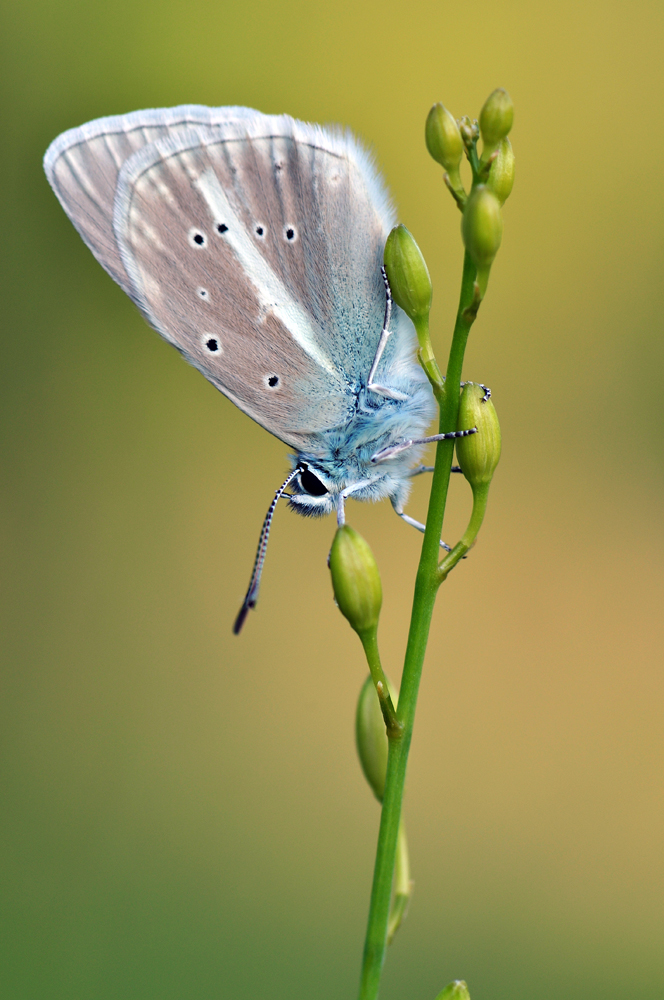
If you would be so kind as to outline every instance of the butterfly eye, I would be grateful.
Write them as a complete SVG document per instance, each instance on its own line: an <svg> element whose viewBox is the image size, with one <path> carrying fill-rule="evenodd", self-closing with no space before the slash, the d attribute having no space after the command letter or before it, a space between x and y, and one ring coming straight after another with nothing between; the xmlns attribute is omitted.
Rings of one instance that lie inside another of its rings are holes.
<svg viewBox="0 0 664 1000"><path fill-rule="evenodd" d="M279 377L273 374L266 377L265 381L268 387L273 388L277 388L279 385Z"/></svg>
<svg viewBox="0 0 664 1000"><path fill-rule="evenodd" d="M217 232L222 235L227 232L229 227L224 223L218 223L216 226Z"/></svg>
<svg viewBox="0 0 664 1000"><path fill-rule="evenodd" d="M201 299L205 301L209 301L209 294L208 290L200 286L197 290L197 294Z"/></svg>
<svg viewBox="0 0 664 1000"><path fill-rule="evenodd" d="M300 472L299 478L301 487L304 492L312 496L323 496L329 492L322 482L308 468L304 468Z"/></svg>
<svg viewBox="0 0 664 1000"><path fill-rule="evenodd" d="M286 240L290 242L294 242L297 238L297 232L295 228L291 226L289 226L284 229L284 235Z"/></svg>
<svg viewBox="0 0 664 1000"><path fill-rule="evenodd" d="M210 353L220 352L220 347L219 343L217 339L213 337L207 337L204 341L205 346Z"/></svg>
<svg viewBox="0 0 664 1000"><path fill-rule="evenodd" d="M258 224L257 226L256 224L255 231L256 235L260 238L264 238L266 232L265 228L262 224Z"/></svg>

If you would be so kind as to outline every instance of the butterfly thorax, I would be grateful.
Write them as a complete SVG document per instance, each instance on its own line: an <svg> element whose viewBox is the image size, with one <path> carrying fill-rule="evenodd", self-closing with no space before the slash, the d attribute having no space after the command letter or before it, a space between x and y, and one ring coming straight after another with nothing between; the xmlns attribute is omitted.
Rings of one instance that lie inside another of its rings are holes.
<svg viewBox="0 0 664 1000"><path fill-rule="evenodd" d="M405 503L410 487L410 473L421 457L422 447L411 447L384 461L375 461L375 456L386 449L406 441L423 437L436 411L429 383L411 372L409 396L401 401L379 396L363 387L358 394L355 413L348 422L320 434L315 447L291 456L293 467L302 470L292 484L291 507L305 516L323 516L337 510L340 495L362 501L376 501L389 498L398 505ZM420 369L414 359L413 368Z"/></svg>

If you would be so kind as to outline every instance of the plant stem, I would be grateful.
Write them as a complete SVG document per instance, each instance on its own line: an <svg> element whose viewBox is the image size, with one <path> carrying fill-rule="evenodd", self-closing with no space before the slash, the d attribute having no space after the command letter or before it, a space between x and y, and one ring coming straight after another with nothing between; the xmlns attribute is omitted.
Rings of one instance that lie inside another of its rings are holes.
<svg viewBox="0 0 664 1000"><path fill-rule="evenodd" d="M473 488L473 506L470 520L467 529L459 543L446 556L440 564L438 572L439 582L443 582L449 573L465 555L474 543L483 521L487 505L489 489L489 483L483 483Z"/></svg>
<svg viewBox="0 0 664 1000"><path fill-rule="evenodd" d="M404 822L402 817L399 827L394 882L394 900L391 907L387 935L387 944L389 945L400 926L407 912L412 892L412 882L410 872L410 863Z"/></svg>
<svg viewBox="0 0 664 1000"><path fill-rule="evenodd" d="M439 583L439 540L441 535L454 448L453 440L438 442L424 538L417 575L405 661L397 708L397 718L402 730L388 733L388 762L360 987L359 1000L376 1000L385 957L392 888L407 762L413 730L418 691L432 614ZM439 433L445 433L456 429L464 352L475 313L472 309L476 269L469 255L465 252L460 298L443 391L439 395Z"/></svg>
<svg viewBox="0 0 664 1000"><path fill-rule="evenodd" d="M381 663L377 641L377 630L375 627L359 635L363 646L374 685L376 689L388 736L393 732L401 732L401 728L397 720L396 712L390 695L388 682Z"/></svg>

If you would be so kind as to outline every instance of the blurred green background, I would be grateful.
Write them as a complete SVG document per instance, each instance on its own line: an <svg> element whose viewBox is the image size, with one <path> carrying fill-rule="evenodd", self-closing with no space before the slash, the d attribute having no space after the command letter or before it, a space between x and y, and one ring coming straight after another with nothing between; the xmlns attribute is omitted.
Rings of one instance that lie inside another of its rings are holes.
<svg viewBox="0 0 664 1000"><path fill-rule="evenodd" d="M365 671L358 642L334 607L325 561L334 526L278 511L259 606L239 639L229 631L246 586L262 517L286 467L286 448L243 416L153 333L84 246L45 182L40 157L57 133L99 116L182 103L241 104L311 120L343 122L372 144L406 223L424 250L435 282L434 330L441 357L447 350L460 278L459 216L423 146L423 123L433 100L474 117L494 86L506 86L515 101L516 187L505 209L505 236L467 356L466 376L491 385L503 428L504 450L481 543L442 589L434 620L410 768L407 815L416 888L411 912L389 955L381 999L430 1000L453 977L467 978L473 1000L661 999L664 994L662 483L662 222L662 5L654 2L513 2L464 8L450 3L261 3L24 1L5 5L2 39L3 115L2 572L2 909L0 995L7 1000L238 1000L257 997L338 1000L355 996L379 814L353 755L353 712ZM382 569L385 597L381 635L387 671L399 677L419 540L388 508L350 504L348 520L370 540ZM469 509L466 483L455 481L446 537L457 538ZM409 511L424 513L424 484L418 484Z"/></svg>

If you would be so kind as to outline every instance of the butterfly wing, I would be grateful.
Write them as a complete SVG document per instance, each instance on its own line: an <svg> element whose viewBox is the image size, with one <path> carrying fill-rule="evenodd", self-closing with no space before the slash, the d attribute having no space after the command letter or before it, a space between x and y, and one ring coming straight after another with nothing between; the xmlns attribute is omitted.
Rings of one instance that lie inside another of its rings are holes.
<svg viewBox="0 0 664 1000"><path fill-rule="evenodd" d="M348 422L354 410L356 394L368 373L382 326L384 295L379 271L384 243L393 217L389 202L367 155L349 135L306 125L284 116L267 116L241 109L209 109L218 119L202 125L183 118L165 124L168 111L131 115L130 141L116 124L110 140L99 122L86 127L92 138L70 141L60 156L51 155L49 176L57 177L56 191L96 256L137 303L150 323L216 386L258 422L287 443L315 452L325 431ZM129 141L139 145L119 164ZM109 219L110 183L115 184ZM150 129L164 129L158 138Z"/></svg>
<svg viewBox="0 0 664 1000"><path fill-rule="evenodd" d="M113 209L118 175L123 163L139 149L161 137L181 131L193 125L213 126L233 118L247 118L258 114L252 109L239 107L211 108L203 106L189 105L166 109L145 110L125 115L101 118L61 134L49 147L44 158L44 167L48 180L65 211L85 242L103 266L128 294L133 294L120 258L112 227Z"/></svg>

